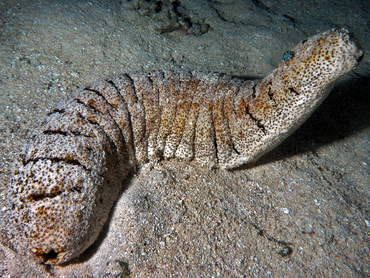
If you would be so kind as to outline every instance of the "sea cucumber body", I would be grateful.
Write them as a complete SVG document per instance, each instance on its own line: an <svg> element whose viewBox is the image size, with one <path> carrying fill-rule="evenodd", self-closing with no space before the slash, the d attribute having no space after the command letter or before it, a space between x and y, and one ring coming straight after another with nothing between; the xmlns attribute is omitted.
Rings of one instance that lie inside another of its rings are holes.
<svg viewBox="0 0 370 278"><path fill-rule="evenodd" d="M79 255L95 241L106 221L113 204L119 194L124 179L139 165L164 159L193 160L204 166L229 169L257 159L264 153L276 146L302 124L327 95L338 78L353 68L362 55L362 51L351 39L347 30L330 30L301 43L293 50L294 56L281 63L273 73L259 81L251 81L220 74L204 74L192 72L154 71L128 73L99 80L77 91L60 103L28 134L25 144L16 159L13 178L7 190L7 199L9 210L9 233L11 241L19 252L32 255L48 264L58 264L63 263Z"/></svg>

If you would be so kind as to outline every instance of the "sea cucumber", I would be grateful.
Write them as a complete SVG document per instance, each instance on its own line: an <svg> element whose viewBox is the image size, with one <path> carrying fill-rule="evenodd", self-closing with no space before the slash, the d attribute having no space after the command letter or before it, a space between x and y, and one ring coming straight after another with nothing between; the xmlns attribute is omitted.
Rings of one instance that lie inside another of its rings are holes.
<svg viewBox="0 0 370 278"><path fill-rule="evenodd" d="M206 167L228 169L256 160L263 154L275 147L302 124L329 93L335 81L354 67L362 58L363 52L353 36L346 29L333 29L300 42L276 69L264 79L252 81L216 73L205 74L192 72L153 71L128 73L99 80L78 90L65 100L54 107L26 137L26 142L15 159L12 179L7 189L7 207L8 234L11 243L20 254L51 265L64 263L81 254L97 239L127 176L143 163L174 159L189 161L193 160Z"/></svg>

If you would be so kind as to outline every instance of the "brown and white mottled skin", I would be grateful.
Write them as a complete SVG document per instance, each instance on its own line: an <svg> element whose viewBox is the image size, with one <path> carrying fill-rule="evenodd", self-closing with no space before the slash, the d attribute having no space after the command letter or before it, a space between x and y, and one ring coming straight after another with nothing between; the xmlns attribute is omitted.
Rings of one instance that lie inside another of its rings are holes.
<svg viewBox="0 0 370 278"><path fill-rule="evenodd" d="M163 159L193 160L205 166L229 169L255 160L279 144L303 123L329 93L335 81L354 67L362 57L363 53L346 29L337 29L325 32L302 42L293 49L294 57L282 62L271 74L262 80L250 81L219 74L204 74L192 72L153 71L129 73L102 79L77 91L66 100L58 104L28 135L25 143L15 161L14 176L7 190L9 238L18 252L48 264L61 264L79 255L96 240L120 191L124 179L140 164L159 161Z"/></svg>

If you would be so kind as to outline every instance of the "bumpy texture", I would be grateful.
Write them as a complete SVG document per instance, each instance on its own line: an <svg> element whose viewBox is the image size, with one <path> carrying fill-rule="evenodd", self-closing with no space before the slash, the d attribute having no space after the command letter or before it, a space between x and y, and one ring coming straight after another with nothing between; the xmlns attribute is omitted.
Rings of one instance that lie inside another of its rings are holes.
<svg viewBox="0 0 370 278"><path fill-rule="evenodd" d="M232 168L255 160L277 145L301 125L329 93L335 81L354 67L364 54L345 29L328 31L300 43L270 75L259 81L249 81L225 75L163 71L136 72L102 79L77 91L66 100L60 103L28 134L26 142L16 159L13 178L7 190L9 237L17 251L48 264L61 264L79 255L96 240L120 191L124 179L139 165L150 161L155 162L164 159L194 160L207 167Z"/></svg>

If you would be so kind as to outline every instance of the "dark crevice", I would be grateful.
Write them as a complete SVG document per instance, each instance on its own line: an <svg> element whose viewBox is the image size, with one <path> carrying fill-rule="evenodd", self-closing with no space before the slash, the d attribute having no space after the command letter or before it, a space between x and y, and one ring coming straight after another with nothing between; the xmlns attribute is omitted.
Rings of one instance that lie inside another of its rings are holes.
<svg viewBox="0 0 370 278"><path fill-rule="evenodd" d="M106 131L100 124L99 122L95 122L90 119L87 118L80 114L81 118L82 118L88 122L101 128L102 130L106 135L112 142L114 146L116 146L113 139L110 136ZM91 108L96 113L99 115L100 114L105 114L94 108L94 107L87 104L86 104L80 100L76 98L77 99L75 99L77 103L82 105L86 107L87 108ZM112 120L115 122L113 118ZM117 147L116 148L117 150Z"/></svg>
<svg viewBox="0 0 370 278"><path fill-rule="evenodd" d="M109 83L115 88L122 99L123 102L127 110L127 119L130 127L130 131L132 140L131 147L133 150L135 158L136 158L136 156L135 151L136 153L135 146L134 137L132 123L131 114L129 106L125 98L121 93L121 91L116 83L112 80L105 80ZM127 137L126 139L123 132L120 128L123 137L125 141L125 148L127 151L128 146ZM124 75L131 81L131 82L133 88L133 81L129 75L127 74ZM127 156L128 160L129 158L129 153Z"/></svg>
<svg viewBox="0 0 370 278"><path fill-rule="evenodd" d="M296 95L300 95L299 94L294 88L290 87L287 89L292 92Z"/></svg>
<svg viewBox="0 0 370 278"><path fill-rule="evenodd" d="M135 83L131 76L129 74L125 74L129 80L131 84L133 91L137 99L138 99L138 95L136 89Z"/></svg>
<svg viewBox="0 0 370 278"><path fill-rule="evenodd" d="M183 13L179 11L179 8L181 5L179 1L175 1L171 3L175 14L180 18L182 18L185 23L185 24L189 29L191 28L193 24L188 16L187 16Z"/></svg>
<svg viewBox="0 0 370 278"><path fill-rule="evenodd" d="M27 197L27 199L34 201L39 201L43 200L47 198L54 198L59 195L62 194L62 191L57 191L59 192L48 193L44 193L32 194Z"/></svg>
<svg viewBox="0 0 370 278"><path fill-rule="evenodd" d="M213 114L213 107L212 103L214 100L215 96L215 92L219 86L220 85L220 81L218 79L217 83L218 82L216 89L214 89L213 95L211 101L211 107L210 111L211 127L213 131L213 141L215 148L215 156L218 163L218 153L217 136L215 126Z"/></svg>
<svg viewBox="0 0 370 278"><path fill-rule="evenodd" d="M42 132L43 134L48 135L57 135L68 136L68 134L69 133L58 130L53 131L51 130L46 130Z"/></svg>
<svg viewBox="0 0 370 278"><path fill-rule="evenodd" d="M43 262L43 263L47 263L49 261L53 261L58 258L58 253L56 253L53 249L47 253L38 251L35 254L36 256L41 258Z"/></svg>
<svg viewBox="0 0 370 278"><path fill-rule="evenodd" d="M195 138L197 137L197 129L199 114L200 113L199 108L194 111L195 115L193 116L195 117L194 121L195 123L193 129L192 135L190 139L190 142L193 142L192 147L193 155L193 159L195 154L194 147ZM200 92L199 91L198 92L199 88L203 88L199 85L202 83L198 77L195 78L198 80L198 81L195 88L194 89L192 95L191 103L189 107L189 112L192 111L193 107L194 99L195 101L196 97ZM191 76L191 80L192 80L196 77L190 72L189 72ZM189 117L186 122L185 125L184 130L187 125L189 125ZM163 107L161 107L161 119L162 121L162 115ZM180 139L180 143L181 142L183 138L184 132L183 130L181 141ZM201 99L198 101L202 102L203 100Z"/></svg>
<svg viewBox="0 0 370 278"><path fill-rule="evenodd" d="M76 192L81 193L82 191L82 189L76 186L72 187L71 190L72 192Z"/></svg>
<svg viewBox="0 0 370 278"><path fill-rule="evenodd" d="M110 112L112 111L109 109L107 109L107 116L105 112L103 111L98 111L101 113L106 116L113 122L115 126L113 127L118 129L121 136L122 136L123 144L124 145L123 149L125 149L127 148L125 138L123 134L123 132L120 126L117 122L114 116L114 112ZM112 106L102 93L100 91L93 89L90 87L86 87L85 90L88 91L92 92L101 97L104 101L106 105L112 108L116 111L118 110L116 107ZM119 147L117 146L116 141L112 138L110 136L105 130L104 127L103 129L107 135L111 138L115 146L117 151L119 152ZM115 86L113 86L118 92L119 94L118 88ZM107 82L110 84L115 83L111 82Z"/></svg>
<svg viewBox="0 0 370 278"><path fill-rule="evenodd" d="M283 257L291 256L293 252L293 250L288 244L287 246L285 242L280 242L278 241L277 243L282 246L282 250L281 248L278 252L278 254Z"/></svg>
<svg viewBox="0 0 370 278"><path fill-rule="evenodd" d="M292 23L295 28L296 26L296 22L295 18L292 17L288 15L284 14L282 16L287 19Z"/></svg>
<svg viewBox="0 0 370 278"><path fill-rule="evenodd" d="M226 22L237 23L234 21L230 21L224 17L223 17L219 11L219 10L214 7L211 6L210 8L214 10L219 18L223 21Z"/></svg>
<svg viewBox="0 0 370 278"><path fill-rule="evenodd" d="M176 118L179 112L178 106L181 96L181 76L175 75L174 76L172 71L168 74L170 75L164 75L167 80L166 88L169 92L168 94L169 98L173 101L175 108L173 117L171 117L170 127L169 131L165 136L164 141L165 139L165 144L167 144L167 140L170 136L172 133L172 129L176 120ZM163 111L161 107L161 119L162 117ZM168 89L171 87L171 82L172 84L172 90ZM177 94L174 93L174 91L177 91ZM163 148L162 153L164 150Z"/></svg>
<svg viewBox="0 0 370 278"><path fill-rule="evenodd" d="M143 94L141 94L141 98L136 89L135 80L134 80L129 76L130 79L132 83L132 87L137 98L137 103L141 103L139 102L141 101L143 105L142 106L142 110L141 108L144 117L144 121L143 119L144 125L143 124L144 131L143 129L142 134L144 134L144 138L145 137L148 131L148 127L146 126L147 120L147 116L146 114L147 112L145 108L146 108L144 104ZM148 74L146 71L146 76L148 76ZM142 141L147 141L147 137L146 139Z"/></svg>
<svg viewBox="0 0 370 278"><path fill-rule="evenodd" d="M281 257L285 257L290 256L293 254L293 248L290 246L294 244L292 243L276 239L267 233L266 230L260 228L255 224L249 221L249 223L257 230L257 235L260 236L264 237L270 241L274 242L280 246L282 248L277 252Z"/></svg>
<svg viewBox="0 0 370 278"><path fill-rule="evenodd" d="M83 134L79 132L75 131L70 131L66 132L59 130L46 130L42 132L42 133L46 135L56 135L69 136L73 135L74 136L81 136L89 138L94 138L94 136Z"/></svg>
<svg viewBox="0 0 370 278"><path fill-rule="evenodd" d="M146 0L139 2L139 10L141 10L141 14L145 16L149 16L156 20L160 22L160 27L158 31L162 34L165 33L170 33L174 31L178 31L182 32L186 34L190 34L198 36L208 32L210 28L211 29L209 24L205 23L205 18L201 18L199 17L191 11L190 11L185 7L181 5L181 1L175 0L167 0L163 1L153 0Z"/></svg>
<svg viewBox="0 0 370 278"><path fill-rule="evenodd" d="M107 105L116 110L118 110L113 106L112 106L102 93L97 90L93 89L89 87L86 87L84 90L92 92L99 96L104 100Z"/></svg>
<svg viewBox="0 0 370 278"><path fill-rule="evenodd" d="M270 13L270 9L264 4L260 1L258 0L252 0L251 2L257 7L266 11Z"/></svg>
<svg viewBox="0 0 370 278"><path fill-rule="evenodd" d="M86 170L88 170L85 166L80 163L77 159L67 158L46 158L55 163L63 162L67 164L78 166L80 166L84 168Z"/></svg>
<svg viewBox="0 0 370 278"><path fill-rule="evenodd" d="M42 262L44 263L41 263L43 266L46 272L48 273L53 277L55 275L53 266L49 264Z"/></svg>
<svg viewBox="0 0 370 278"><path fill-rule="evenodd" d="M22 166L26 166L28 163L33 162L33 164L37 163L40 160L48 160L54 163L64 162L64 163L72 165L79 166L83 168L87 171L91 171L90 170L80 163L77 159L65 158L54 158L44 157L42 158L30 159L26 161L24 161L24 165Z"/></svg>
<svg viewBox="0 0 370 278"><path fill-rule="evenodd" d="M42 131L42 134L47 135L53 135L70 136L81 136L89 138L95 138L95 136L87 134L84 134L80 132L72 130L66 131L61 131L59 126L59 130L51 130L49 129ZM75 114L80 118L81 118L87 121L84 117L82 117L80 113ZM90 121L87 122L91 123ZM56 128L58 128L57 126Z"/></svg>
<svg viewBox="0 0 370 278"><path fill-rule="evenodd" d="M215 127L213 122L211 129L212 127L213 131L213 141L215 148L215 156L218 161L218 149L217 140L216 136L217 138ZM212 114L213 111L211 111L211 119L213 119L213 114L212 116L213 112Z"/></svg>
<svg viewBox="0 0 370 278"><path fill-rule="evenodd" d="M90 119L87 118L81 115L81 119L82 118L87 122L93 125L101 127L98 122L95 122Z"/></svg>
<svg viewBox="0 0 370 278"><path fill-rule="evenodd" d="M239 155L240 155L240 153L235 147L234 142L232 142L232 148L235 153Z"/></svg>
<svg viewBox="0 0 370 278"><path fill-rule="evenodd" d="M194 81L194 77L192 73L189 71L186 73L190 75L189 80L186 80L184 81L188 83L186 84L185 85L186 90L190 90L187 88L192 87L193 83L196 82L196 86L193 90L191 94L191 99L189 99L189 107L186 113L187 113L188 116L191 110L192 110L192 106L194 101L195 95L197 94L197 90L200 82ZM180 145L183 138L184 132L188 123L188 121L186 121L182 129L181 133L181 137L179 141L179 143L176 147L176 151L179 146ZM183 86L181 83L181 79L179 83L180 91ZM159 118L162 118L162 114L161 117ZM176 110L178 110L177 108Z"/></svg>
<svg viewBox="0 0 370 278"><path fill-rule="evenodd" d="M78 118L79 117L90 124L101 128L105 131L100 125L98 122L95 122L90 119L87 118L80 113L77 113ZM82 105L88 108L88 106L79 100L77 98L76 101L77 103ZM92 138L96 137L97 136L92 136ZM86 136L89 137L91 136Z"/></svg>
<svg viewBox="0 0 370 278"><path fill-rule="evenodd" d="M256 98L256 87L258 83L255 83L252 87L252 92L251 97L252 99Z"/></svg>
<svg viewBox="0 0 370 278"><path fill-rule="evenodd" d="M237 88L236 89L234 97L231 98L232 102L231 101L232 110L234 114L235 115L236 115L235 102L239 95L241 90L241 84L238 84ZM228 120L229 122L229 117Z"/></svg>
<svg viewBox="0 0 370 278"><path fill-rule="evenodd" d="M270 14L277 16L281 16L286 19L290 21L290 24L291 22L296 29L296 19L291 16L290 16L286 14L280 14L275 12L263 3L262 1L258 0L252 0L251 2L258 8L267 12Z"/></svg>
<svg viewBox="0 0 370 278"><path fill-rule="evenodd" d="M157 131L157 136L158 136L160 128L162 124L163 107L160 102L161 96L161 89L159 89L158 84L160 81L158 83L158 77L156 78L153 77L155 76L149 75L149 78L152 85L153 90L153 94L156 97L158 105L158 113L157 117L158 121L157 126L158 124ZM163 153L163 151L159 151L158 149L158 145L156 145L156 154L159 158L159 160L164 160ZM162 80L164 79L163 72L162 70L160 73L156 72L157 76L159 75Z"/></svg>
<svg viewBox="0 0 370 278"><path fill-rule="evenodd" d="M156 13L160 13L162 10L162 1L158 1L158 3L155 8L154 11Z"/></svg>
<svg viewBox="0 0 370 278"><path fill-rule="evenodd" d="M261 129L264 134L265 136L266 134L265 127L259 122L261 121L257 121L257 126Z"/></svg>
<svg viewBox="0 0 370 278"><path fill-rule="evenodd" d="M133 125L133 120L131 114L130 107L131 106L127 105L128 117L132 136L132 145L134 154L134 158L136 161L137 157L137 152L135 144L135 137ZM134 101L139 102L139 100L135 85L135 83L132 77L127 73L124 75L130 83L131 87L133 91L134 95L132 98ZM128 96L128 98L131 98L131 96ZM127 100L126 103L127 104Z"/></svg>
<svg viewBox="0 0 370 278"><path fill-rule="evenodd" d="M149 73L148 75L147 78L148 76L148 81L149 81L151 86L152 86L153 89L154 87L154 82L151 75Z"/></svg>
<svg viewBox="0 0 370 278"><path fill-rule="evenodd" d="M90 138L96 138L94 136L83 134L79 132L75 131L69 131L68 135L69 134L71 134L75 136L82 136Z"/></svg>
<svg viewBox="0 0 370 278"><path fill-rule="evenodd" d="M273 92L271 89L271 88L269 85L267 94L269 98L272 102L274 102L275 105L276 103L273 97L274 93Z"/></svg>
<svg viewBox="0 0 370 278"><path fill-rule="evenodd" d="M126 100L121 93L121 91L116 83L115 84L113 80L106 80L107 82L113 86L116 90L118 94L122 99L122 100L126 107L128 114L128 119L132 120L131 119L129 108L127 104L127 101ZM126 73L126 75L130 80L133 86L133 81ZM132 128L131 129L132 131Z"/></svg>
<svg viewBox="0 0 370 278"><path fill-rule="evenodd" d="M118 84L116 84L111 80L104 80L111 85L113 86L111 87L114 87L118 94L119 95L122 97L120 91L119 87L116 85Z"/></svg>
<svg viewBox="0 0 370 278"><path fill-rule="evenodd" d="M53 114L60 113L61 114L65 113L65 109L58 109L56 108L54 109L46 115L49 116Z"/></svg>
<svg viewBox="0 0 370 278"><path fill-rule="evenodd" d="M225 98L225 94L223 93L222 99L221 104L222 102L222 121L225 122L226 128L227 137L230 139L232 149L238 154L240 154L235 148L233 143L232 140L232 133L230 128L229 123L227 116L226 114L225 116L225 103L226 99ZM220 75L221 80L225 75ZM223 91L226 89L224 88L219 89L222 91ZM219 91L219 90L217 87L217 90L215 91ZM218 87L220 86L220 84L219 83ZM221 81L220 83L222 83ZM226 85L225 87L227 87Z"/></svg>
<svg viewBox="0 0 370 278"><path fill-rule="evenodd" d="M266 134L266 130L264 126L261 122L262 121L256 118L249 112L248 107L246 107L246 114L250 116L251 118L261 130L264 134L265 136Z"/></svg>
<svg viewBox="0 0 370 278"><path fill-rule="evenodd" d="M75 99L77 103L82 105L86 107L87 108L88 108L92 109L95 113L99 114L101 112L94 107L81 101L82 100L75 98L77 99ZM98 124L97 122L96 124Z"/></svg>

